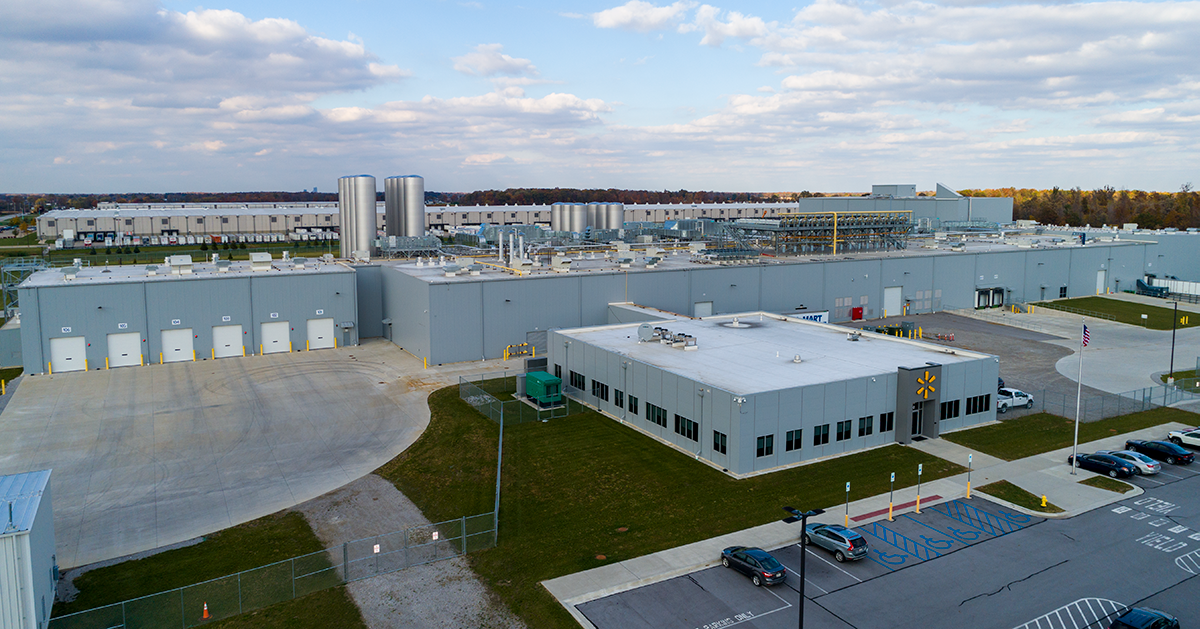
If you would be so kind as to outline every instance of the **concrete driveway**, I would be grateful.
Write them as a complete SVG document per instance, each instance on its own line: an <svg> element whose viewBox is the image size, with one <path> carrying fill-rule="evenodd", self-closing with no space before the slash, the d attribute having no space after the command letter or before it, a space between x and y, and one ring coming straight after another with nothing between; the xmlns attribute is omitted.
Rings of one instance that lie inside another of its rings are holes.
<svg viewBox="0 0 1200 629"><path fill-rule="evenodd" d="M423 371L419 361L388 342L374 339L358 347L108 370L26 377L0 417L0 474L51 468L59 566L67 568L143 551L205 535L312 499L373 471L412 444L429 423L427 396L432 390L456 381L459 374L504 369L495 362L467 363Z"/></svg>

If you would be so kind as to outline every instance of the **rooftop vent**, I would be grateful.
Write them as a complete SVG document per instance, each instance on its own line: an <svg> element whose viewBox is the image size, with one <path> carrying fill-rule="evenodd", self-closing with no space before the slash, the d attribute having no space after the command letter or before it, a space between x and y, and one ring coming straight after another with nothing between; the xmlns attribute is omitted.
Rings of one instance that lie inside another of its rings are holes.
<svg viewBox="0 0 1200 629"><path fill-rule="evenodd" d="M792 362L796 364L800 364L802 361L800 354L796 354L793 359Z"/></svg>
<svg viewBox="0 0 1200 629"><path fill-rule="evenodd" d="M76 277L80 269L78 266L73 266L69 267L64 267L62 270L65 280L74 280Z"/></svg>
<svg viewBox="0 0 1200 629"><path fill-rule="evenodd" d="M698 350L697 339L690 335L682 333L672 333L668 329L659 327L653 327L649 324L642 324L638 329L639 343L657 341L661 344L687 351Z"/></svg>
<svg viewBox="0 0 1200 629"><path fill-rule="evenodd" d="M467 268L470 275L475 276L479 276L483 269L483 265L476 263L471 263Z"/></svg>
<svg viewBox="0 0 1200 629"><path fill-rule="evenodd" d="M225 273L229 272L230 268L230 260L216 260L216 268L218 273Z"/></svg>
<svg viewBox="0 0 1200 629"><path fill-rule="evenodd" d="M193 263L190 255L173 255L167 257L166 262L170 269L170 273L174 275L184 275L193 273Z"/></svg>
<svg viewBox="0 0 1200 629"><path fill-rule="evenodd" d="M455 277L458 273L462 271L462 267L456 264L448 264L442 267L442 268L446 277Z"/></svg>
<svg viewBox="0 0 1200 629"><path fill-rule="evenodd" d="M267 252L254 252L250 254L251 270L254 271L269 271L271 268L272 255Z"/></svg>
<svg viewBox="0 0 1200 629"><path fill-rule="evenodd" d="M306 257L297 257L293 259L293 268L297 270L304 270L308 261Z"/></svg>
<svg viewBox="0 0 1200 629"><path fill-rule="evenodd" d="M861 336L861 332L856 330L847 333L847 341L859 341Z"/></svg>

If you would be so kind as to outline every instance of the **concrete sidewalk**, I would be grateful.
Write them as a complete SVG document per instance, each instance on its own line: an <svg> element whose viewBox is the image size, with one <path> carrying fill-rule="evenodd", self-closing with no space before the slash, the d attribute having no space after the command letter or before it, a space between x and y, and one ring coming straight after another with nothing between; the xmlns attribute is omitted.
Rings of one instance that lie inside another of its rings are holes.
<svg viewBox="0 0 1200 629"><path fill-rule="evenodd" d="M973 490L970 498L991 500L1011 509L1041 517L1062 518L1071 517L1143 493L1139 487L1123 495L1079 483L1097 474L1080 469L1074 476L1065 461L1071 452L1069 447L1014 461L1006 461L942 439L934 439L910 444L916 449L964 466L972 459L972 472L921 484L921 507L967 497L969 475L972 489L999 480L1006 480L1064 509L1059 515L1034 512ZM781 520L640 557L545 581L544 585L585 629L595 628L577 609L575 605L679 576L719 564L721 550L734 544L773 549L797 543L800 535L800 525L782 523L785 514L780 511ZM1121 434L1080 445L1079 452L1123 449L1126 439L1162 439L1167 431L1187 427L1181 423L1162 426ZM850 502L849 507L850 525L854 527L888 518L889 494L882 494ZM894 514L910 512L916 509L917 487L895 490ZM810 521L824 523L843 523L847 514L842 505L835 505Z"/></svg>

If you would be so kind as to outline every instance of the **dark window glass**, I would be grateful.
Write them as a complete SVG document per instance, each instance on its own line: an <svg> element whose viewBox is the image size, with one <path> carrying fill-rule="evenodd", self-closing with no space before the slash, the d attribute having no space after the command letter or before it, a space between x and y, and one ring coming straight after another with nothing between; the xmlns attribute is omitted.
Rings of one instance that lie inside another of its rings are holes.
<svg viewBox="0 0 1200 629"><path fill-rule="evenodd" d="M639 399L637 397L630 395L628 399L628 409L631 413L635 414L639 413L638 412Z"/></svg>
<svg viewBox="0 0 1200 629"><path fill-rule="evenodd" d="M879 430L881 433L894 430L894 411L880 414L880 425Z"/></svg>
<svg viewBox="0 0 1200 629"><path fill-rule="evenodd" d="M867 416L865 417L859 418L858 435L860 437L871 435L873 431L873 426L874 420L873 416Z"/></svg>
<svg viewBox="0 0 1200 629"><path fill-rule="evenodd" d="M852 424L851 420L837 422L837 428L836 441L842 441L850 438Z"/></svg>
<svg viewBox="0 0 1200 629"><path fill-rule="evenodd" d="M769 456L773 454L773 435L766 435L757 437L757 443L756 456L759 457Z"/></svg>
<svg viewBox="0 0 1200 629"><path fill-rule="evenodd" d="M814 427L813 438L814 436L814 446L818 446L826 444L829 442L829 424Z"/></svg>
<svg viewBox="0 0 1200 629"><path fill-rule="evenodd" d="M727 454L727 436L723 433L717 431L713 431L713 451L722 454Z"/></svg>
<svg viewBox="0 0 1200 629"><path fill-rule="evenodd" d="M793 451L801 448L802 429L796 429L798 430L787 431L785 435L785 451Z"/></svg>

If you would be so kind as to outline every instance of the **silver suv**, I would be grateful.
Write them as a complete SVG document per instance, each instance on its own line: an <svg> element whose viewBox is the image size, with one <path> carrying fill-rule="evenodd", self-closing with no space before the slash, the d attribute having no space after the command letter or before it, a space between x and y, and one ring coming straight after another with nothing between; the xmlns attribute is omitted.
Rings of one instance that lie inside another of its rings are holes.
<svg viewBox="0 0 1200 629"><path fill-rule="evenodd" d="M867 556L868 552L867 542L862 535L839 524L807 524L803 540L804 545L814 544L833 552L835 559L839 562L862 559Z"/></svg>

